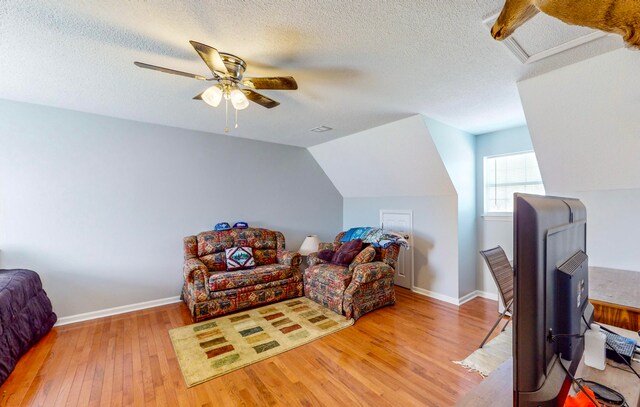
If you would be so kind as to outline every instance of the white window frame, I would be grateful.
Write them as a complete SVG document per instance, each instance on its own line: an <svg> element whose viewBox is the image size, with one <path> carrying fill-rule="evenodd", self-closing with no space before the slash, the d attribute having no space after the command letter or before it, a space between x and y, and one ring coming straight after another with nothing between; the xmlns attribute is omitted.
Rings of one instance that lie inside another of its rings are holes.
<svg viewBox="0 0 640 407"><path fill-rule="evenodd" d="M520 155L533 153L535 157L535 152L532 150L527 150L523 151L513 152L508 153L484 156L483 159L482 175L483 179L482 202L483 206L483 218L501 218L512 217L513 213L512 211L488 211L487 208L487 185L486 168L488 159ZM540 181L543 188L544 188L544 182ZM536 158L536 164L537 162L537 156ZM538 167L539 170L539 164Z"/></svg>

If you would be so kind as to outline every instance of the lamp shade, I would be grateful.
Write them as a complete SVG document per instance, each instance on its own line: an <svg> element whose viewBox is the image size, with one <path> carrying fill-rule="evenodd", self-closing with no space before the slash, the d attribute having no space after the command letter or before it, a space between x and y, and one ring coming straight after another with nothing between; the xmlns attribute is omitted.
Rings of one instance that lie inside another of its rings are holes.
<svg viewBox="0 0 640 407"><path fill-rule="evenodd" d="M298 251L302 256L308 256L310 253L317 252L320 241L317 235L310 235L306 237Z"/></svg>
<svg viewBox="0 0 640 407"><path fill-rule="evenodd" d="M230 97L232 104L236 110L242 110L248 107L249 106L249 102L247 98L243 92L239 89L237 88L230 91Z"/></svg>
<svg viewBox="0 0 640 407"><path fill-rule="evenodd" d="M202 100L213 107L217 107L219 104L223 95L223 92L219 85L216 85L209 88L203 92L201 96Z"/></svg>

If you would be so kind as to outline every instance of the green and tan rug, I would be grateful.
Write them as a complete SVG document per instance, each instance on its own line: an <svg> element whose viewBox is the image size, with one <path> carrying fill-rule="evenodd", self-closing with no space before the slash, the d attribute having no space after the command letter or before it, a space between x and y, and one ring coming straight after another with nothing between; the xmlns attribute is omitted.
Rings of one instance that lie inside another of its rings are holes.
<svg viewBox="0 0 640 407"><path fill-rule="evenodd" d="M305 344L319 338L353 325L353 319L348 320L344 317L304 297L301 297L217 318L212 320L170 330L169 332L186 384L190 387Z"/></svg>

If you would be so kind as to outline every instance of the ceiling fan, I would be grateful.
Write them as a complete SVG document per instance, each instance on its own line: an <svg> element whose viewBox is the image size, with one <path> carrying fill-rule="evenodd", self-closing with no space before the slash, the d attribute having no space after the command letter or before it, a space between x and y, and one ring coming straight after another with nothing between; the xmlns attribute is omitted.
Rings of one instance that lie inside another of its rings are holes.
<svg viewBox="0 0 640 407"><path fill-rule="evenodd" d="M274 90L297 90L297 84L294 78L290 76L282 77L242 77L247 65L243 59L232 54L221 52L210 46L191 40L190 43L214 75L210 78L199 75L148 64L137 61L133 63L139 67L158 71L192 78L204 81L216 81L217 84L208 88L192 99L201 100L216 108L224 97L227 111L229 101L236 110L236 129L237 127L237 111L247 108L250 101L269 109L279 106L278 102L253 90L255 89ZM228 132L227 126L224 132Z"/></svg>

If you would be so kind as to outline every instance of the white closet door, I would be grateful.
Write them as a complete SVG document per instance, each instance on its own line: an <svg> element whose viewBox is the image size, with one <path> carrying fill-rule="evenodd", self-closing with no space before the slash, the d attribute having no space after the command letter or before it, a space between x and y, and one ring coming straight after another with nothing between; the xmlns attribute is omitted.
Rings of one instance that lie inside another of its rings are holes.
<svg viewBox="0 0 640 407"><path fill-rule="evenodd" d="M380 210L380 225L385 230L397 232L406 236L410 246L410 250L401 249L399 255L396 267L394 281L395 285L411 289L413 285L413 247L412 224L412 210Z"/></svg>

